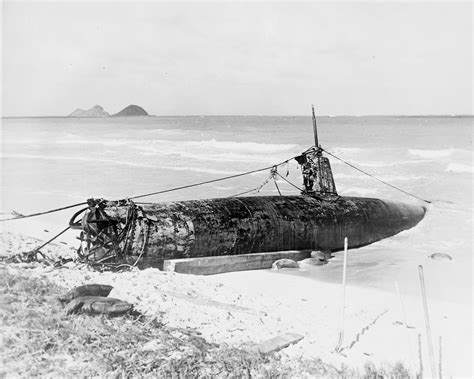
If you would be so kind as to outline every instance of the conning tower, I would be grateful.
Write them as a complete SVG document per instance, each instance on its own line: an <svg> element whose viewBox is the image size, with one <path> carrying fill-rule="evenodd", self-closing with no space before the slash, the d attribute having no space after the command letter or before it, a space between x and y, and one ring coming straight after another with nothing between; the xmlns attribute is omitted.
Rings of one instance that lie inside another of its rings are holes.
<svg viewBox="0 0 474 379"><path fill-rule="evenodd" d="M302 170L304 190L300 193L303 195L307 195L319 197L327 197L338 196L329 160L328 158L322 155L323 150L319 144L318 138L316 118L314 108L312 105L312 116L315 145L306 151L301 155L295 158L301 166Z"/></svg>

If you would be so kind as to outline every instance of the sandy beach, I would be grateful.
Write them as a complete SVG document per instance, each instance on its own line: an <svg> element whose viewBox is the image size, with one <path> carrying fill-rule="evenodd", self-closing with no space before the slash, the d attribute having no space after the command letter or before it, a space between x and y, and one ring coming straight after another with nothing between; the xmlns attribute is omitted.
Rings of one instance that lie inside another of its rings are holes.
<svg viewBox="0 0 474 379"><path fill-rule="evenodd" d="M68 290L78 285L94 283L108 284L114 287L110 296L131 302L138 311L153 316L168 326L198 329L207 341L237 347L250 348L256 344L287 332L299 333L304 340L280 351L282 360L291 363L293 359L318 358L337 367L361 369L368 363L389 367L401 362L414 374L420 371L419 346L418 339L420 334L423 375L430 378L430 365L422 301L421 296L407 296L401 291L402 304L394 289L393 293L348 285L346 292L343 350L339 353L334 352L341 328L342 290L338 284L312 280L302 276L288 275L288 270L269 270L238 272L204 277L163 272L156 269L136 270L120 273L98 272L71 262L61 269L35 264L10 264L10 270L21 270L36 278L44 278ZM440 342L441 337L441 369L444 377L471 377L471 329L472 311L468 306L432 300L429 285L427 292L436 370L439 370ZM37 239L7 232L2 232L2 256L30 250L39 243ZM63 244L52 244L43 250L50 257L72 256L74 251ZM428 270L425 274L428 280L431 274Z"/></svg>

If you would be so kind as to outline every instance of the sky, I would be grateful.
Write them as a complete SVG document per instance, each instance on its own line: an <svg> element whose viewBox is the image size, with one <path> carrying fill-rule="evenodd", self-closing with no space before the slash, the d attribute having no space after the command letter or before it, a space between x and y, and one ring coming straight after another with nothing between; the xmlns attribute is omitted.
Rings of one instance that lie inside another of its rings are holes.
<svg viewBox="0 0 474 379"><path fill-rule="evenodd" d="M473 62L473 3L357 2L341 3L331 2L245 3L228 1L219 3L185 2L28 2L4 1L2 16L2 100L3 116L30 116L67 115L77 108L87 109L97 104L113 114L130 104L138 104L154 115L307 115L313 103L319 115L414 114L473 114Z"/></svg>

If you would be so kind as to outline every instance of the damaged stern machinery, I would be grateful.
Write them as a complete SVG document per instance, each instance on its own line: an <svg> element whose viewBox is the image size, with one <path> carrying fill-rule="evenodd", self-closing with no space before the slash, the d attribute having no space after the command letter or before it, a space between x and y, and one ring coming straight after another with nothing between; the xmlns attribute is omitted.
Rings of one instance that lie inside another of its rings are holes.
<svg viewBox="0 0 474 379"><path fill-rule="evenodd" d="M323 150L318 143L316 121L313 108L313 122L315 138L315 146L296 158L303 171L304 189L299 196L269 196L235 197L160 203L137 204L130 200L112 201L90 199L86 210L80 219L81 211L74 215L70 223L71 227L81 230L81 246L78 253L82 259L91 263L106 264L127 264L142 267L161 267L166 259L244 254L293 250L318 250L329 252L342 250L344 237L348 237L349 248L360 247L391 236L417 225L424 217L427 208L422 206L369 198L345 197L337 195L329 160L321 154Z"/></svg>

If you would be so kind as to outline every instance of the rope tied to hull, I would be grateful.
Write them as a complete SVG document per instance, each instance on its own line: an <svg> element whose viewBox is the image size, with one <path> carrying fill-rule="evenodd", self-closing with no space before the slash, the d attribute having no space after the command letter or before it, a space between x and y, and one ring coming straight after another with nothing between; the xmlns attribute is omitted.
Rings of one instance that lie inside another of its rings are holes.
<svg viewBox="0 0 474 379"><path fill-rule="evenodd" d="M23 263L40 262L44 262L48 264L48 265L52 265L56 266L60 263L62 263L62 259L56 262L40 250L70 229L70 226L69 226L63 230L50 239L34 249L26 252L19 253L5 259L4 260L8 263Z"/></svg>
<svg viewBox="0 0 474 379"><path fill-rule="evenodd" d="M286 160L275 165L270 166L245 172L214 179L172 188L135 196L120 200L116 200L116 202L139 199L140 198L147 197L160 194L172 192L195 187L235 178L253 174L260 172L266 171L273 168L286 164L291 160L297 157L293 157ZM88 204L88 202L84 202L80 203L74 204L71 205L36 213L25 215L14 211L10 212L15 216L13 217L4 219L0 219L0 222L10 221L15 220L39 216L64 210ZM251 190L245 193L253 192Z"/></svg>
<svg viewBox="0 0 474 379"><path fill-rule="evenodd" d="M10 218L4 219L0 219L0 222L9 221L13 220L29 218L48 214L76 207L87 204L87 202L84 202L80 203L70 205L46 211L25 215L22 214L15 211L10 212L15 216Z"/></svg>

